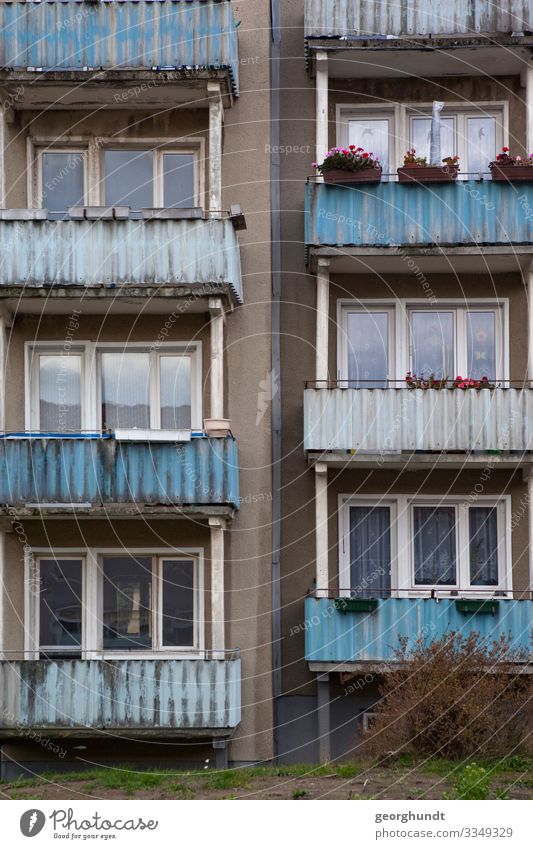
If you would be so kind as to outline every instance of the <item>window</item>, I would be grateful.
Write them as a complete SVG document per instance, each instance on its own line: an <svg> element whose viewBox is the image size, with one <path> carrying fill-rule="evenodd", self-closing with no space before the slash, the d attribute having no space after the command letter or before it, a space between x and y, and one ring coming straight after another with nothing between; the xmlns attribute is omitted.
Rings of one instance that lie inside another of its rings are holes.
<svg viewBox="0 0 533 849"><path fill-rule="evenodd" d="M66 559L42 558L38 561L39 577L39 644L43 653L50 656L71 655L80 655L82 642L82 574L83 564L81 559Z"/></svg>
<svg viewBox="0 0 533 849"><path fill-rule="evenodd" d="M388 597L392 591L465 590L506 590L510 585L508 577L510 569L510 534L507 528L510 505L509 497L494 501L487 497L481 497L471 504L467 500L449 496L434 498L395 496L380 500L369 501L361 497L342 496L340 503L340 529L341 549L339 582L344 591L365 597Z"/></svg>
<svg viewBox="0 0 533 849"><path fill-rule="evenodd" d="M37 604L31 608L36 621L30 622L29 631L36 633L35 642L41 657L84 657L86 652L141 653L163 651L195 651L203 648L203 562L201 553L174 552L167 550L153 554L140 551L87 552L86 557L67 555L44 554L36 559L39 591Z"/></svg>
<svg viewBox="0 0 533 849"><path fill-rule="evenodd" d="M196 203L195 178L195 155L190 152L170 152L146 149L110 149L104 151L104 184L105 204L109 206L118 205L126 205L136 210L161 206L168 208L181 208L194 207Z"/></svg>
<svg viewBox="0 0 533 849"><path fill-rule="evenodd" d="M443 156L459 155L461 159L461 170L471 175L489 172L488 167L504 144L503 120L503 112L502 108L485 112L482 108L474 113L462 110L454 111L453 107L444 108L441 116L442 121L441 147ZM409 146L415 147L419 156L430 157L431 116L421 117L417 114L410 117L410 127Z"/></svg>
<svg viewBox="0 0 533 849"><path fill-rule="evenodd" d="M201 395L201 347L199 342L179 348L164 344L156 351L133 345L122 348L118 346L96 346L84 343L68 352L58 351L44 343L30 346L28 371L30 384L27 428L35 430L64 433L85 430L159 430L176 431L202 428ZM100 414L92 400L96 396Z"/></svg>
<svg viewBox="0 0 533 849"><path fill-rule="evenodd" d="M429 158L430 149L432 103L422 104L399 104L394 108L377 104L361 106L349 104L337 105L337 143L341 146L354 144L378 155L383 165L384 174L394 174L397 167L403 165L403 156L408 149L414 147L419 156ZM442 128L441 137L442 156L460 155L462 178L466 179L467 175L488 174L490 163L508 139L508 108L506 103L481 103L475 106L458 103L447 103L441 115Z"/></svg>
<svg viewBox="0 0 533 849"><path fill-rule="evenodd" d="M88 205L105 206L125 205L136 211L146 208L191 208L201 204L203 188L200 164L203 160L203 143L202 139L180 140L179 146L166 147L166 141L151 139L143 145L124 139L100 139L97 146L81 136L73 139L69 146L55 146L53 140L36 139L31 142L29 163L33 176L28 204L47 209L53 217L65 218L70 208Z"/></svg>
<svg viewBox="0 0 533 849"><path fill-rule="evenodd" d="M40 150L38 158L38 171L40 175L38 190L40 206L48 209L54 216L63 217L67 214L70 207L84 205L85 201L85 193L87 162L87 152L83 150L68 149L64 150Z"/></svg>
<svg viewBox="0 0 533 849"><path fill-rule="evenodd" d="M420 375L452 379L459 375L479 380L486 375L491 381L508 379L507 303L472 303L462 306L451 304L438 309L428 306L426 301L420 304L401 301L388 305L371 302L363 306L353 306L348 302L340 302L338 345L339 380L347 380L352 388L383 388L388 380L404 381L407 371Z"/></svg>

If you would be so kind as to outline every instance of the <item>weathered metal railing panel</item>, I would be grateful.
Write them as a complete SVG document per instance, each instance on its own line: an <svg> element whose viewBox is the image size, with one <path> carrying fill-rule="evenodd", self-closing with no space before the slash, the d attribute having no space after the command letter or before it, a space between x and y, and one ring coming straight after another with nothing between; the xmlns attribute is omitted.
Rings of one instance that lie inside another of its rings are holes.
<svg viewBox="0 0 533 849"><path fill-rule="evenodd" d="M336 37L347 37L351 35L416 36L459 34L504 33L531 31L533 27L533 8L529 0L507 0L501 3L494 0L426 0L305 0L305 38Z"/></svg>
<svg viewBox="0 0 533 849"><path fill-rule="evenodd" d="M387 181L376 185L364 185L359 188L309 182L306 188L305 213L306 224L305 243L307 247L332 246L375 247L405 246L476 245L490 244L494 245L527 244L533 240L533 183L513 184L487 180L458 182L435 186L411 185Z"/></svg>
<svg viewBox="0 0 533 849"><path fill-rule="evenodd" d="M186 286L201 284L212 287L228 286L237 302L243 301L239 243L231 220L167 220L163 219L141 220L121 220L30 220L26 221L0 220L0 286L30 286L163 285Z"/></svg>
<svg viewBox="0 0 533 849"><path fill-rule="evenodd" d="M174 729L233 728L239 724L241 715L241 679L240 660L173 660L134 659L130 660L0 661L0 729L23 732L26 728L69 729L170 731Z"/></svg>
<svg viewBox="0 0 533 849"><path fill-rule="evenodd" d="M306 389L304 393L304 448L308 451L333 450L359 450L379 453L383 451L511 451L518 452L533 451L533 389L500 389L491 390L334 389Z"/></svg>
<svg viewBox="0 0 533 849"><path fill-rule="evenodd" d="M475 631L488 645L504 635L511 635L510 642L512 648L530 654L533 623L533 600L500 599L497 613L479 615L465 614L459 611L453 599L395 598L380 600L374 613L342 613L336 609L334 599L309 597L305 601L305 657L308 662L390 662L396 659L395 653L400 647L400 638L407 640L407 648L413 650L419 638L428 644L452 631L459 632L464 636Z"/></svg>
<svg viewBox="0 0 533 849"><path fill-rule="evenodd" d="M44 438L12 438L0 440L0 503L14 505L37 504L88 504L95 505L139 503L153 505L239 505L238 459L236 443L233 438L194 438L188 442L180 443L117 441L113 439L85 438Z"/></svg>
<svg viewBox="0 0 533 849"><path fill-rule="evenodd" d="M49 71L93 69L118 70L125 69L188 68L192 73L196 68L229 70L235 92L238 88L238 52L237 27L229 0L124 0L91 4L74 0L35 3L16 0L0 3L0 66L6 68L30 68Z"/></svg>

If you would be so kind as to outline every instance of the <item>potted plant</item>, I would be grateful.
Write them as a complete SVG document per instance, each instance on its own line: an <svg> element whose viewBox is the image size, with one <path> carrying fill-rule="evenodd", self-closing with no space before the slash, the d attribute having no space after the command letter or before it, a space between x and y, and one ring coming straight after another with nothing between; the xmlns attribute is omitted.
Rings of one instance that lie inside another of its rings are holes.
<svg viewBox="0 0 533 849"><path fill-rule="evenodd" d="M323 176L325 182L330 183L343 184L366 183L380 183L382 175L382 167L377 157L361 148L351 144L348 148L333 148L328 151L324 160L321 164L313 163L313 167Z"/></svg>
<svg viewBox="0 0 533 849"><path fill-rule="evenodd" d="M478 390L487 389L494 390L497 386L490 381L488 377L484 376L479 379L465 378L459 375L455 379L443 378L437 378L434 373L430 374L427 378L422 374L418 375L415 373L408 372L405 379L406 383L408 389L436 390L451 389L458 389L462 390L473 389Z"/></svg>
<svg viewBox="0 0 533 849"><path fill-rule="evenodd" d="M509 148L503 147L501 152L489 166L490 168L493 181L529 181L533 180L533 153L528 157L514 156L510 154Z"/></svg>
<svg viewBox="0 0 533 849"><path fill-rule="evenodd" d="M444 167L429 165L426 158L417 156L415 148L407 151L404 157L404 166L398 169L398 176L399 182L406 183L433 183L452 182L456 181L459 171L459 156L450 156L443 159Z"/></svg>
<svg viewBox="0 0 533 849"><path fill-rule="evenodd" d="M208 437L220 438L229 436L231 433L231 423L229 419L221 418L218 419L214 418L204 418L204 429Z"/></svg>

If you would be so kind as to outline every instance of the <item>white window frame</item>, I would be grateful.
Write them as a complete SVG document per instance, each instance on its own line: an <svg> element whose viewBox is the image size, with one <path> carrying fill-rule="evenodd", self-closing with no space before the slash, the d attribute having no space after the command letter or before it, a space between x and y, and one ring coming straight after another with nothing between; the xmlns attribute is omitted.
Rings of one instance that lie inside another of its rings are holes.
<svg viewBox="0 0 533 849"><path fill-rule="evenodd" d="M32 552L33 562L25 559L25 585L29 586L29 594L33 594L34 598L26 600L26 608L25 622L30 624L29 631L30 641L36 649L34 659L38 659L39 654L57 654L74 655L79 654L83 657L83 644L86 627L85 619L86 609L84 602L84 597L87 575L86 559L83 553L70 549L59 554L52 552ZM81 577L82 595L80 599L81 617L81 644L79 648L47 645L40 645L40 594L41 580L40 575L41 561L53 559L59 562L63 560L79 560L81 564ZM26 651L30 648L27 641Z"/></svg>
<svg viewBox="0 0 533 849"><path fill-rule="evenodd" d="M504 596L512 590L512 556L511 495L500 496L476 495L474 499L466 495L413 495L359 496L344 494L339 496L339 585L341 589L350 590L350 506L389 506L391 510L391 584L393 597L427 597L433 592L442 597L461 596L461 591L468 591L467 598L485 598L497 593ZM457 580L454 585L415 585L414 572L413 506L456 506L456 532ZM468 508L486 507L497 506L497 524L499 559L499 580L497 586L470 585L470 580Z"/></svg>
<svg viewBox="0 0 533 849"><path fill-rule="evenodd" d="M82 634L81 659L102 658L125 659L154 659L161 658L184 659L202 656L205 651L205 619L204 548L155 548L85 548L81 549L65 548L46 549L37 547L25 556L25 585L30 587L25 599L25 659L38 659L41 652L46 653L46 647L40 645L39 617L40 597L35 588L39 586L39 564L41 559L82 559ZM137 556L150 556L153 562L152 577L152 623L153 647L131 651L103 649L103 588L104 578L102 557L107 556ZM194 646L162 646L162 560L192 560L194 565Z"/></svg>
<svg viewBox="0 0 533 849"><path fill-rule="evenodd" d="M378 103L364 104L342 103L336 105L336 133L337 145L345 147L348 141L348 122L354 120L387 118L391 121L390 164L392 179L397 179L395 175L396 169L402 166L404 155L411 145L411 118L416 117L426 117L431 114L432 103L428 102L415 103L407 102L390 105ZM456 126L455 131L458 149L464 172L467 159L467 144L465 131L467 117L495 116L500 133L500 139L496 138L496 146L501 140L502 146L509 146L510 131L509 126L509 100L479 102L478 104L466 104L460 101L446 103L442 113L443 117L456 117ZM460 175L460 179L469 179L466 174Z"/></svg>
<svg viewBox="0 0 533 849"><path fill-rule="evenodd" d="M396 371L395 365L396 355L396 321L394 305L390 303L378 304L370 307L368 302L352 302L352 307L343 301L343 308L339 309L338 328L338 348L339 380L346 381L345 387L349 389L348 372L349 361L348 350L349 346L348 325L348 316L355 313L362 314L370 314L377 313L388 314L388 357L387 380L394 380Z"/></svg>
<svg viewBox="0 0 533 849"><path fill-rule="evenodd" d="M115 431L120 439L143 439L148 435L172 438L186 432L203 430L202 405L202 341L186 342L163 342L155 349L150 343L132 342L95 343L84 340L69 349L70 354L81 354L82 359L81 376L81 431L102 432L101 411L101 377L100 354L107 352L145 352L151 356L150 412L151 426L148 430L135 429ZM160 430L160 371L159 360L163 355L189 356L191 360L191 427L180 431ZM25 342L25 430L40 431L39 411L40 407L39 374L38 364L40 354L50 354L61 355L65 351L60 342Z"/></svg>
<svg viewBox="0 0 533 849"><path fill-rule="evenodd" d="M347 315L351 312L372 312L390 309L393 313L394 330L391 347L389 351L389 367L390 381L403 382L408 371L412 371L412 345L409 316L411 311L441 312L455 310L455 328L456 336L455 353L457 369L456 374L448 376L453 379L458 373L467 378L467 327L466 316L467 312L495 311L496 317L496 340L497 380L506 382L510 380L509 309L509 298L501 298L443 299L433 304L426 298L412 299L376 299L372 300L338 299L337 306L337 377L339 381L347 380L348 370L348 350Z"/></svg>
<svg viewBox="0 0 533 849"><path fill-rule="evenodd" d="M165 137L132 137L128 136L106 137L97 137L82 135L73 135L65 139L49 136L30 136L27 143L27 191L29 208L42 208L41 188L42 184L42 163L41 158L43 152L82 152L85 156L85 205L105 206L105 188L104 151L108 149L137 150L150 150L154 152L154 208L163 208L163 165L162 158L164 153L191 153L194 157L194 176L195 196L191 206L204 208L205 204L205 141L203 137L184 137L177 139L169 139Z"/></svg>

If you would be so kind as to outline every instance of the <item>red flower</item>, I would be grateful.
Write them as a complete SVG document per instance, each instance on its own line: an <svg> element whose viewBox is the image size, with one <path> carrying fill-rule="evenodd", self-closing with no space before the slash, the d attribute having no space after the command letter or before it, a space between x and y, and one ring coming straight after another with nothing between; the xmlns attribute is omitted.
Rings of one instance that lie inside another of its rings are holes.
<svg viewBox="0 0 533 849"><path fill-rule="evenodd" d="M509 148L507 147L503 147L502 149L505 153L509 152Z"/></svg>
<svg viewBox="0 0 533 849"><path fill-rule="evenodd" d="M369 158L369 154L366 152L365 151L362 155L362 158L367 159L365 158Z"/></svg>

